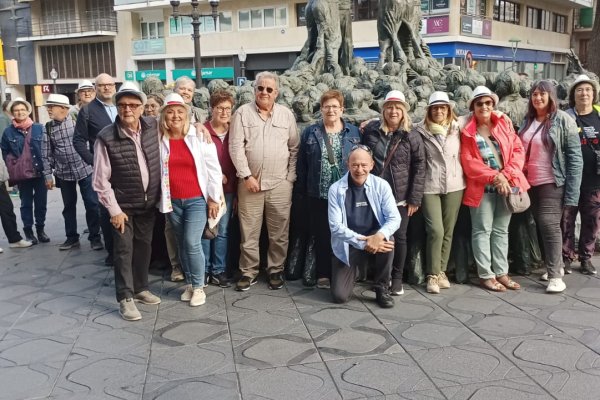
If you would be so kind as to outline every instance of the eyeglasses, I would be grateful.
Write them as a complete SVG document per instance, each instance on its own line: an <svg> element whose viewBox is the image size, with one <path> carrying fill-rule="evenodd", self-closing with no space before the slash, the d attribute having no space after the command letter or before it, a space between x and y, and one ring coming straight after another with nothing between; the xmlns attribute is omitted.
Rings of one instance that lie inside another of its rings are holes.
<svg viewBox="0 0 600 400"><path fill-rule="evenodd" d="M335 110L333 111L340 109L341 107L337 105L326 105L328 106L323 106L322 109L327 110Z"/></svg>
<svg viewBox="0 0 600 400"><path fill-rule="evenodd" d="M217 106L219 107L215 107L215 110L219 113L230 113L232 112L232 108L230 107L223 107Z"/></svg>
<svg viewBox="0 0 600 400"><path fill-rule="evenodd" d="M103 88L107 88L114 87L115 85L115 83L110 83L106 84L98 84L95 86L102 89Z"/></svg>
<svg viewBox="0 0 600 400"><path fill-rule="evenodd" d="M589 87L581 87L583 88L578 88L574 91L578 94L586 93L590 93L593 92L593 88Z"/></svg>
<svg viewBox="0 0 600 400"><path fill-rule="evenodd" d="M128 109L132 110L132 111L137 109L143 105L141 104L130 104L120 103L122 104L117 104L117 107L122 111L124 111Z"/></svg>
<svg viewBox="0 0 600 400"><path fill-rule="evenodd" d="M494 102L492 100L487 100L489 101L479 101L474 104L478 107L482 107L484 106L488 107L492 107L494 104Z"/></svg>
<svg viewBox="0 0 600 400"><path fill-rule="evenodd" d="M367 146L362 144L358 144L356 145L355 145L351 148L350 153L351 153L359 149L363 150L367 152L371 155L372 155L372 150Z"/></svg>
<svg viewBox="0 0 600 400"><path fill-rule="evenodd" d="M267 93L269 94L273 93L275 89L271 87L259 86L257 86L256 89L258 92L262 92L266 90Z"/></svg>

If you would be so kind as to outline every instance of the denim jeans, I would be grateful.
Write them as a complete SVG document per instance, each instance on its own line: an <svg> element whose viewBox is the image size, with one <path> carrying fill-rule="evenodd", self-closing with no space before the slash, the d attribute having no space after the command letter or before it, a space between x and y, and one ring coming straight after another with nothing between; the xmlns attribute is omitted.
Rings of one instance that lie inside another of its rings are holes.
<svg viewBox="0 0 600 400"><path fill-rule="evenodd" d="M496 193L484 193L479 207L470 207L472 227L472 243L473 251L479 277L483 279L488 279L498 276L506 275L509 269L508 260L508 229L512 214L507 208L504 200L502 196Z"/></svg>
<svg viewBox="0 0 600 400"><path fill-rule="evenodd" d="M205 267L205 262L204 253L202 247L202 236L207 220L207 205L204 197L197 197L188 199L172 199L173 212L168 214L176 234L179 250L180 259L187 283L192 285L194 289L203 287L204 283Z"/></svg>
<svg viewBox="0 0 600 400"><path fill-rule="evenodd" d="M79 235L77 229L77 185L79 185L81 194L86 212L85 215L89 233L88 240L100 239L99 208L99 204L97 195L92 186L92 175L78 181L67 181L57 178L57 185L60 188L64 206L62 213L65 221L65 231L68 239L79 239Z"/></svg>
<svg viewBox="0 0 600 400"><path fill-rule="evenodd" d="M20 209L22 221L25 229L33 227L35 214L35 227L39 229L44 229L47 209L47 190L44 177L38 177L25 180L18 183L21 205Z"/></svg>
<svg viewBox="0 0 600 400"><path fill-rule="evenodd" d="M218 236L212 240L202 239L202 245L205 259L206 271L212 275L216 275L225 272L228 248L228 229L232 211L234 193L230 193L224 195L227 209L226 213L222 216L218 224Z"/></svg>

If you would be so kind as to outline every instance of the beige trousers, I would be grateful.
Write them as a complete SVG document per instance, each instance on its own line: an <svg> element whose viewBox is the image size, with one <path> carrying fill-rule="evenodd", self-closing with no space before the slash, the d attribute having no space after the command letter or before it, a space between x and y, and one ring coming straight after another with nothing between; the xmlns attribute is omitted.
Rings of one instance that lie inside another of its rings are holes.
<svg viewBox="0 0 600 400"><path fill-rule="evenodd" d="M272 189L255 193L249 192L241 179L238 186L238 212L241 235L239 268L243 276L254 278L258 275L260 259L259 242L263 220L263 215L266 220L269 241L268 246L268 274L275 273L283 271L288 248L290 211L293 183L285 180Z"/></svg>

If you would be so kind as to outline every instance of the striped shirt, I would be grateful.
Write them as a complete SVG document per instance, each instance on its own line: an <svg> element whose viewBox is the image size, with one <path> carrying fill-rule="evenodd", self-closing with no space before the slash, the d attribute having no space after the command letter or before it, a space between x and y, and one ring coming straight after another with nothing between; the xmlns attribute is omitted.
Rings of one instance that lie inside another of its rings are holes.
<svg viewBox="0 0 600 400"><path fill-rule="evenodd" d="M73 139L75 127L75 122L69 115L63 122L56 121L51 121L51 132L47 132L44 126L42 153L45 179L50 181L54 170L54 175L61 180L70 181L78 181L87 177L92 174L92 166L85 163L73 146Z"/></svg>

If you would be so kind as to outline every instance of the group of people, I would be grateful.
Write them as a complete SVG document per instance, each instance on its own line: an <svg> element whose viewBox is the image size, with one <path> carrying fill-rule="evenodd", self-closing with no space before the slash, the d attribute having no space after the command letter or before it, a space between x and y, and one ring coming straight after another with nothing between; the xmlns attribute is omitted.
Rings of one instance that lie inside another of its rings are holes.
<svg viewBox="0 0 600 400"><path fill-rule="evenodd" d="M422 211L427 235L425 254L428 292L435 294L450 287L447 271L454 230L461 205L470 207L472 247L481 285L489 291L519 290L521 286L508 275L508 227L512 215L506 201L511 195L528 193L544 250L549 294L565 290L564 276L578 257L583 274L597 273L590 260L600 228L596 203L600 198L600 112L597 82L582 74L570 88L569 111L559 111L554 84L543 79L532 86L525 121L513 121L496 109L499 97L485 86L475 87L466 116L457 117L447 92L435 92L430 96L424 121L413 123L409 115L410 107L403 93L394 89L385 95L380 118L355 126L344 121L344 95L335 89L324 92L320 100L321 120L299 132L293 112L276 102L280 82L274 73L262 72L255 78L254 101L237 107L230 91L216 90L210 96L210 114L192 105L195 83L188 78L177 79L173 93L166 96L147 95L129 82L116 91L114 79L105 73L79 86L81 104L71 106L66 95L50 94L46 104L51 121L43 126L30 121L31 104L20 98L7 105L13 120L1 139L2 158L9 164L9 173L29 163L31 176L19 181L25 240L20 236L4 182L0 187L0 215L11 247L24 247L49 240L44 230L47 190L57 186L61 190L67 240L58 249L65 250L80 246L76 220L77 184L84 202L91 249L107 249L106 265L114 265L116 293L122 318L134 321L142 317L135 303L159 304L162 300L148 289L148 273L156 208L166 216L164 235L172 267L171 280L185 282L180 299L196 307L206 303L205 286L209 283L228 288L233 283L225 268L228 251L228 230L233 211L238 213L241 239L237 291L247 291L258 279L260 260L259 242L263 225L267 228L268 245L266 267L268 288L276 290L284 286L283 270L287 254L292 196L307 205L310 232L315 238L317 288L330 289L334 303L350 299L359 266L369 265L373 270L376 303L383 308L394 307L394 296L402 295L409 218ZM579 211L583 218L577 255L574 240L575 217ZM9 179L0 169L0 181Z"/></svg>

